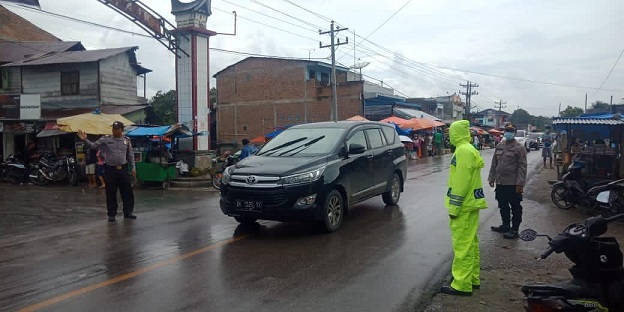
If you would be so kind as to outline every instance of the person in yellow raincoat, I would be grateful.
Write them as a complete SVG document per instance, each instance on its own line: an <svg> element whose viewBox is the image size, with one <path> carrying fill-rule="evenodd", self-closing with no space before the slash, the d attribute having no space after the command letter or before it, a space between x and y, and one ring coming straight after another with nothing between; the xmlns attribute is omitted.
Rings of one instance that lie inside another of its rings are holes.
<svg viewBox="0 0 624 312"><path fill-rule="evenodd" d="M449 131L450 141L456 148L451 161L447 195L445 201L445 205L448 209L454 256L452 267L453 280L449 285L445 285L441 288L441 292L446 294L468 296L472 295L472 290L480 287L480 260L479 241L477 235L479 224L479 211L487 207L484 192L482 186L481 171L484 166L484 162L480 154L471 143L471 136L469 128L469 122L465 120L452 122Z"/></svg>

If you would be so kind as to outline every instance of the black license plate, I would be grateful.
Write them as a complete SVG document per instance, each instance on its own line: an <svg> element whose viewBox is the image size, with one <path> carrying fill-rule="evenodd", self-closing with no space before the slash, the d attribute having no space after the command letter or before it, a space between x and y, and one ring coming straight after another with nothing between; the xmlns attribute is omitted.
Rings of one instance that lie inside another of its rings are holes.
<svg viewBox="0 0 624 312"><path fill-rule="evenodd" d="M261 211L263 206L263 205L262 201L255 201L241 200L237 200L236 203L236 208L245 211Z"/></svg>

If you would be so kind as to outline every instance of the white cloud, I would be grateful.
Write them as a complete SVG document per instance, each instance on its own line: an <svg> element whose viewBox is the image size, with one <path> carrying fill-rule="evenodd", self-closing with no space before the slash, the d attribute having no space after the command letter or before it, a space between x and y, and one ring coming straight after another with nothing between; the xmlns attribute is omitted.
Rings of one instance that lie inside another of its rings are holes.
<svg viewBox="0 0 624 312"><path fill-rule="evenodd" d="M411 62L415 61L478 72L564 84L599 87L623 48L619 31L624 28L624 20L620 15L624 8L624 2L616 0L590 1L486 1L414 0L370 37L371 41L395 53L389 52L365 42L358 50L357 57L371 63L362 73L381 79L409 96L425 97L457 92L460 88L458 84L469 80L479 83L479 95L472 97L483 108L493 107L496 100L508 101L508 111L521 107L536 115L556 115L559 104L583 107L586 92L590 103L597 100L608 101L610 96L618 103L624 92L600 91L536 84L448 70L424 68ZM281 0L254 1L248 0L212 1L213 15L208 18L209 29L223 33L233 32L233 9L239 13L237 36L219 35L210 39L211 47L230 50L271 55L322 58L329 56L329 49L319 49L318 42L329 43L329 36L319 36L317 28L329 29L329 22ZM78 40L90 48L107 48L123 46L139 46L138 57L143 66L155 71L147 76L148 95L175 87L174 74L174 56L153 39L90 26L6 5L10 9L64 40ZM334 19L341 25L365 37L405 4L406 0L369 1L289 0L314 12ZM97 23L142 33L141 29L95 0L40 0L42 9ZM211 75L246 57L211 50ZM624 64L619 64L605 85L604 89L624 89ZM144 1L170 21L174 22L169 1ZM351 51L339 61L348 66L353 64L352 46L340 46L338 56ZM245 7L301 26L297 27L249 11ZM309 25L263 6L259 2L296 18L307 21ZM340 36L353 40L353 33L341 32ZM248 20L252 20L285 30L280 31Z"/></svg>

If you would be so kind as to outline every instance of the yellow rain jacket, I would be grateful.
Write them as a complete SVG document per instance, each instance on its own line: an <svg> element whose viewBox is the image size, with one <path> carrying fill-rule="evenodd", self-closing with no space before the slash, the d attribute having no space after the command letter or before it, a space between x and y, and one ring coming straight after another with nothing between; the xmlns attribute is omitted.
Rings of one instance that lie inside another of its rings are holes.
<svg viewBox="0 0 624 312"><path fill-rule="evenodd" d="M480 286L480 260L479 241L477 235L479 224L479 210L487 207L482 184L481 171L484 166L484 162L480 154L470 143L469 121L461 120L452 123L449 130L450 140L456 149L451 161L448 188L445 204L451 217L450 224L454 257L452 265L453 280L450 286L458 291L471 292L474 286Z"/></svg>

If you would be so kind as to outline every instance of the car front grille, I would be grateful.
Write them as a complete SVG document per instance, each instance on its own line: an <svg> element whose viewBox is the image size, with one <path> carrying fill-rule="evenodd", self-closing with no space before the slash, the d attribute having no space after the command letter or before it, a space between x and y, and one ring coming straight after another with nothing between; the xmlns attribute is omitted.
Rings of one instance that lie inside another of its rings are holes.
<svg viewBox="0 0 624 312"><path fill-rule="evenodd" d="M223 194L226 200L230 202L234 202L237 200L262 201L264 205L277 205L282 203L286 200L286 196L285 192L283 188L273 188L269 189L265 188L244 188L232 186L228 186L224 188L224 192Z"/></svg>

